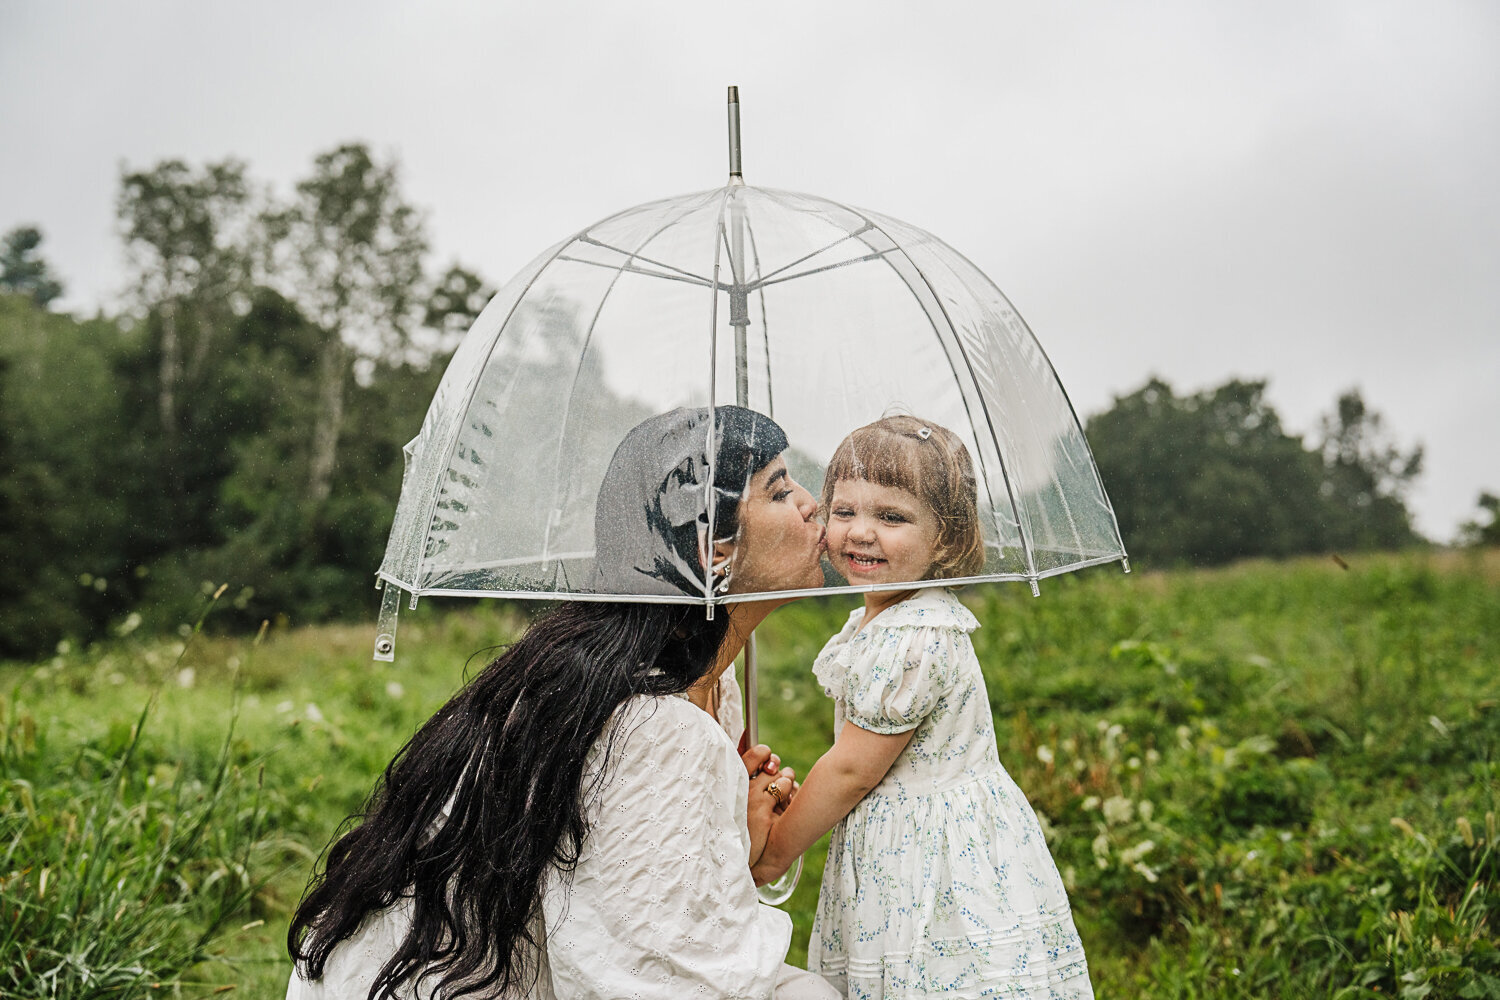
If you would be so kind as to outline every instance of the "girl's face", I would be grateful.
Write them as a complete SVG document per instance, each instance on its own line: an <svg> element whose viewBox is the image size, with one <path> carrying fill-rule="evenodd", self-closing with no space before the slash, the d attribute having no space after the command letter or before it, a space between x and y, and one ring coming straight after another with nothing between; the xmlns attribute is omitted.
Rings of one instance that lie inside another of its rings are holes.
<svg viewBox="0 0 1500 1000"><path fill-rule="evenodd" d="M824 529L815 518L817 503L808 490L792 479L782 458L778 457L752 476L738 511L739 526L732 564L731 593L750 593L815 588L824 584L820 561L823 545ZM715 563L722 557L716 552Z"/></svg>
<svg viewBox="0 0 1500 1000"><path fill-rule="evenodd" d="M834 569L853 585L916 581L924 578L934 562L940 527L933 512L912 493L902 488L877 485L863 479L846 479L836 482L829 507L827 529L827 552Z"/></svg>

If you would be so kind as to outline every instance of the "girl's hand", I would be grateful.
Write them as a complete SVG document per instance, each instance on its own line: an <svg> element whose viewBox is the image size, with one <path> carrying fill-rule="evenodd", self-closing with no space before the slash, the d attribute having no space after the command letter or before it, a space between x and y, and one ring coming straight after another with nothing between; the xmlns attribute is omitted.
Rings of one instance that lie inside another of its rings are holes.
<svg viewBox="0 0 1500 1000"><path fill-rule="evenodd" d="M846 723L833 747L815 763L808 776L809 793L798 798L795 806L776 819L773 832L752 856L752 872L759 884L777 877L850 811L869 792L879 783L913 737L915 729L893 734L878 734L864 730L854 723Z"/></svg>
<svg viewBox="0 0 1500 1000"><path fill-rule="evenodd" d="M757 887L762 886L779 878L790 868L790 863L780 863L766 856L763 851L761 860L751 867L752 876Z"/></svg>
<svg viewBox="0 0 1500 1000"><path fill-rule="evenodd" d="M748 861L752 868L760 860L777 813L789 799L795 787L794 772L789 767L774 774L767 774L762 765L750 779L748 792L746 821L750 839L750 851Z"/></svg>

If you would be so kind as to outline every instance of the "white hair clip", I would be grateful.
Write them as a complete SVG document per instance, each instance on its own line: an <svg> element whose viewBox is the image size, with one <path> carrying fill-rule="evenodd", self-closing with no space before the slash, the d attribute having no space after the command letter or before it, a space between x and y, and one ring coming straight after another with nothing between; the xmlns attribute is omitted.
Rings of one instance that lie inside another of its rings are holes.
<svg viewBox="0 0 1500 1000"><path fill-rule="evenodd" d="M929 439L932 433L931 428L925 426L918 429L916 433L923 440Z"/></svg>

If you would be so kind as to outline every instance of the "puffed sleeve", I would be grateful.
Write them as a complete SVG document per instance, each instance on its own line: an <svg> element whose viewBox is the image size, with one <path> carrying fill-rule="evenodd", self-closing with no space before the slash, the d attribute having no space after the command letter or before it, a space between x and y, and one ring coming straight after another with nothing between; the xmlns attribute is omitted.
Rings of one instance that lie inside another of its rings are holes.
<svg viewBox="0 0 1500 1000"><path fill-rule="evenodd" d="M900 733L917 727L932 711L939 698L953 686L958 662L958 644L968 639L964 632L955 628L905 625L878 628L856 649L851 649L843 690L846 718L864 730L882 734Z"/></svg>
<svg viewBox="0 0 1500 1000"><path fill-rule="evenodd" d="M788 947L792 923L786 914L759 902L749 870L745 810L748 782L734 747L713 719L682 698L640 699L622 708L604 781L590 800L591 827L585 851L572 875L560 875L544 894L547 959L553 987L558 997L617 998L769 998Z"/></svg>

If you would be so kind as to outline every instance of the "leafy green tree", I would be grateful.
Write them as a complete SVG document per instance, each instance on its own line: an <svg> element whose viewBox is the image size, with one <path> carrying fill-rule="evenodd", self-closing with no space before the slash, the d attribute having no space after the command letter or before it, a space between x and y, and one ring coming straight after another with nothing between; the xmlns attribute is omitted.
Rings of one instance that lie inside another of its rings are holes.
<svg viewBox="0 0 1500 1000"><path fill-rule="evenodd" d="M1406 452L1390 444L1380 416L1367 407L1356 391L1341 396L1334 414L1322 420L1323 440L1315 450L1284 430L1278 414L1265 398L1266 381L1231 380L1215 388L1180 398L1158 378L1088 420L1086 431L1118 517L1127 550L1146 565L1179 562L1213 564L1249 556L1279 556L1337 548L1362 549L1399 547L1415 541L1403 495L1422 464L1420 447Z"/></svg>
<svg viewBox="0 0 1500 1000"><path fill-rule="evenodd" d="M292 604L276 603L296 579L315 571L316 557L306 544L308 518L303 490L310 451L307 432L313 418L323 333L303 317L295 305L270 289L255 289L248 311L229 328L225 349L216 358L211 398L188 411L217 443L224 464L197 482L195 499L202 530L163 550L153 566L152 602L162 626L184 620L203 580L230 584L233 592L215 617L221 626L242 616L244 625L290 611Z"/></svg>
<svg viewBox="0 0 1500 1000"><path fill-rule="evenodd" d="M1285 433L1278 415L1265 399L1265 382L1236 380L1194 395L1179 398L1165 382L1154 378L1136 392L1117 398L1111 409L1088 419L1086 432L1119 520L1125 544L1132 557L1147 565L1180 562L1213 564L1253 555L1284 555L1316 548L1320 540L1319 463L1297 437Z"/></svg>
<svg viewBox="0 0 1500 1000"><path fill-rule="evenodd" d="M423 322L423 326L434 335L433 353L445 355L451 353L495 293L494 289L475 273L454 263L438 280L428 295Z"/></svg>
<svg viewBox="0 0 1500 1000"><path fill-rule="evenodd" d="M1464 544L1472 546L1500 546L1500 497L1485 491L1480 493L1477 504L1486 517L1484 523L1477 519L1463 524L1460 529L1460 538Z"/></svg>
<svg viewBox="0 0 1500 1000"><path fill-rule="evenodd" d="M123 173L116 208L136 282L137 302L146 314L154 363L154 407L161 443L162 473L169 497L181 502L191 473L183 454L183 398L201 394L236 311L243 307L249 293L255 215L244 163L230 159L195 169L179 160L166 160L147 170Z"/></svg>
<svg viewBox="0 0 1500 1000"><path fill-rule="evenodd" d="M376 360L399 362L410 344L412 332L422 318L419 299L427 244L421 215L401 195L395 162L378 162L364 144L349 143L317 156L312 175L299 183L292 203L265 216L273 250L272 280L323 335L319 357L315 415L310 427L311 448L305 491L311 511L320 513L332 490L340 439L345 427L345 402L358 368L368 377Z"/></svg>
<svg viewBox="0 0 1500 1000"><path fill-rule="evenodd" d="M1320 493L1330 506L1325 543L1334 548L1366 549L1402 547L1417 540L1404 499L1422 466L1423 450L1420 445L1404 452L1392 442L1381 415L1368 408L1357 389L1340 395L1334 412L1321 420L1322 441L1321 450L1324 472Z"/></svg>
<svg viewBox="0 0 1500 1000"><path fill-rule="evenodd" d="M60 281L53 277L48 264L35 253L44 237L36 226L22 226L11 230L0 241L0 291L26 295L40 308L47 308L51 302L62 295L64 288Z"/></svg>
<svg viewBox="0 0 1500 1000"><path fill-rule="evenodd" d="M108 320L79 321L42 310L28 296L0 294L0 551L6 555L0 585L0 656L36 656L64 637L90 638L136 597L138 581L128 554L132 512L121 496L138 473L128 463L128 440L113 370L113 356L121 342L122 332Z"/></svg>

